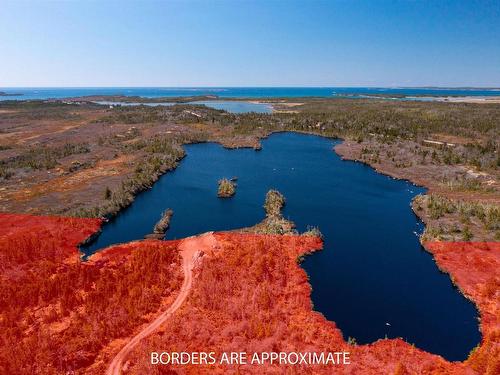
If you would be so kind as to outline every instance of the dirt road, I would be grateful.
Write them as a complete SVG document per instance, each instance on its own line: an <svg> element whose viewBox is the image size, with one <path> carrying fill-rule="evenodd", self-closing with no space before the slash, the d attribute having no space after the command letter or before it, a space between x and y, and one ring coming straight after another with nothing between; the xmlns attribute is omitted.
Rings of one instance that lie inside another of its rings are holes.
<svg viewBox="0 0 500 375"><path fill-rule="evenodd" d="M180 307L187 297L192 285L192 272L195 261L195 256L198 251L207 251L215 248L217 242L212 232L198 236L190 237L183 240L179 246L183 262L184 280L180 290L179 294L174 302L150 324L130 340L120 351L114 358L110 364L106 373L108 375L120 375L127 356L136 346L140 341L150 335L157 329Z"/></svg>

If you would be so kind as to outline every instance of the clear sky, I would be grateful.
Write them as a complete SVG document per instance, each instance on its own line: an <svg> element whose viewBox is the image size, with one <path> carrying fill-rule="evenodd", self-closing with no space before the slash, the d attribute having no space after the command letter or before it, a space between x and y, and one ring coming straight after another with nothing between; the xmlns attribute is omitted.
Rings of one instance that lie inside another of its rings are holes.
<svg viewBox="0 0 500 375"><path fill-rule="evenodd" d="M422 86L500 86L500 0L408 1L371 0L291 1L216 1L44 1L0 0L0 87L83 86Z"/></svg>

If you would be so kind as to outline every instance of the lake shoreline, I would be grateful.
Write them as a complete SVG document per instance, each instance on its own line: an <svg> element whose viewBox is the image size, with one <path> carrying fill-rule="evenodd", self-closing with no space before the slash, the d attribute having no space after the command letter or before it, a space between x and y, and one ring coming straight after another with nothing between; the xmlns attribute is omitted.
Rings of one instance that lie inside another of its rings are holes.
<svg viewBox="0 0 500 375"><path fill-rule="evenodd" d="M314 326L322 334L315 337L330 337L327 341L318 340L312 345L327 349L333 343L336 350L342 348L351 352L354 359L351 365L361 370L376 367L385 369L398 363L408 369L430 369L438 367L447 371L464 371L483 368L489 363L483 359L490 353L494 357L494 342L490 335L494 334L494 306L481 294L477 283L466 280L466 275L470 274L471 268L464 272L454 267L461 262L457 251L453 251L453 247L464 245L448 244L446 250L441 243L429 244L433 251L439 268L450 274L459 289L478 306L481 316L486 316L481 321L481 329L484 335L483 340L470 358L462 362L450 362L437 355L415 347L401 339L381 339L369 344L353 345L346 342L336 324L314 310L311 302L300 307L301 312L300 317ZM10 235L22 230L22 223L35 222L41 228L47 225L47 230L52 231L56 220L60 228L67 229L74 225L71 220L79 220L90 224L80 225L75 231L60 230L56 233L63 239L70 234L72 241L64 240L68 245L68 250L64 256L68 265L78 261L76 243L89 236L88 226L97 231L100 225L93 219L76 219L60 217L39 217L27 215L17 215L21 220L14 220L19 228L11 229ZM102 269L123 263L131 256L132 252L145 251L157 243L167 250L182 243L182 239L165 241L149 240L134 241L129 243L114 245L90 257L88 267L98 267ZM312 238L304 238L305 242L300 247L287 245L285 256L290 258L291 267L286 270L297 284L290 284L290 292L282 295L294 295L293 289L305 299L311 301L311 286L306 273L296 262L295 258L313 255L323 247ZM227 258L234 253L235 246L248 247L249 242L261 241L266 235L231 232L217 232L213 234L220 244L215 253L213 248L202 249L202 258L197 263L197 274L202 269L219 257ZM162 300L156 312L148 314L146 321L138 325L132 325L131 336L121 337L109 342L102 342L103 347L94 366L105 368L123 344L146 326L163 310L168 309L176 295L175 291L171 297ZM278 235L272 236L267 235L269 243L285 245L290 242L302 241L303 236ZM468 253L475 252L479 256L488 257L492 254L485 251L483 245L470 243ZM186 302L180 310L196 308L194 302ZM12 215L0 214L0 222L12 220ZM500 259L490 258L491 269ZM376 361L366 360L367 356L381 357ZM264 254L250 252L253 257ZM269 247L265 247L265 253L269 254ZM243 272L248 281L248 271ZM292 308L293 304L284 304ZM298 338L296 344L301 344ZM473 267L472 271L478 271Z"/></svg>

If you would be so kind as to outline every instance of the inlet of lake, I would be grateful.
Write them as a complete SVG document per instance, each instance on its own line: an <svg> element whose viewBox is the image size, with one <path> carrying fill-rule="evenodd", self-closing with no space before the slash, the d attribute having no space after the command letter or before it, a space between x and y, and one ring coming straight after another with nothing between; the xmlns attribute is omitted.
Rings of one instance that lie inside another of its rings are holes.
<svg viewBox="0 0 500 375"><path fill-rule="evenodd" d="M165 208L172 208L174 213L166 239L180 238L209 231L220 231L251 226L264 219L263 205L266 192L271 188L278 189L287 199L283 215L295 222L299 231L305 231L309 225L318 227L324 235L324 249L306 257L302 265L310 278L314 308L339 326L345 338L354 337L358 344L370 343L382 338L400 337L422 349L440 355L449 360L464 360L480 340L477 309L452 284L449 276L439 271L431 255L422 248L417 235L423 231L423 225L411 210L410 201L425 190L406 181L392 179L360 163L342 160L332 149L338 140L294 133L277 133L262 141L262 151L250 149L229 150L211 142L184 146L188 154L176 169L162 176L151 189L139 194L133 204L104 226L102 233L93 244L81 249L88 255L109 245L140 239L149 233ZM230 199L217 199L217 183L220 178L238 177L236 195Z"/></svg>
<svg viewBox="0 0 500 375"><path fill-rule="evenodd" d="M203 105L214 109L226 111L232 113L249 113L253 112L258 113L272 113L273 108L270 104L253 102L243 101L215 100L207 100L205 101L196 101L184 103L164 102L130 102L96 101L95 104L115 106L138 106L142 105L155 107L160 106L172 106L178 104Z"/></svg>

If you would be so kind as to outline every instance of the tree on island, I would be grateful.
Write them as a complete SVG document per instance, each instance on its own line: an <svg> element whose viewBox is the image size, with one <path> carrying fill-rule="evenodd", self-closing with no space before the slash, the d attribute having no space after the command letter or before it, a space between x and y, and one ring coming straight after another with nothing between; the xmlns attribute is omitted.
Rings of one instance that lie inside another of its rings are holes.
<svg viewBox="0 0 500 375"><path fill-rule="evenodd" d="M284 206L286 201L284 196L280 192L276 190L269 190L266 195L264 207L267 217L277 217L281 216L281 211Z"/></svg>
<svg viewBox="0 0 500 375"><path fill-rule="evenodd" d="M230 180L226 178L224 178L218 181L218 197L221 198L229 198L233 196L235 194L236 190L236 184Z"/></svg>
<svg viewBox="0 0 500 375"><path fill-rule="evenodd" d="M153 233L145 236L146 239L163 239L167 230L169 229L171 219L173 215L173 210L169 208L163 212L161 217L160 219L155 225L153 229Z"/></svg>

